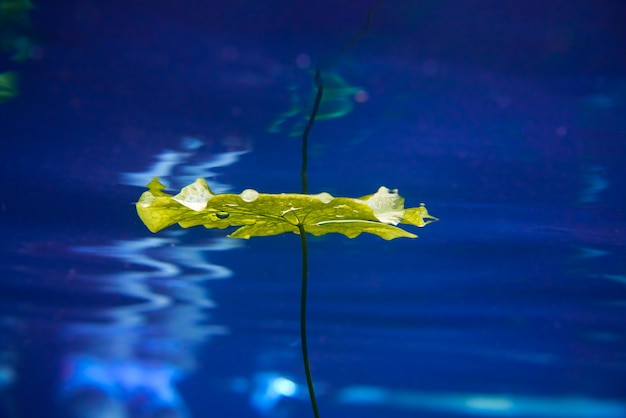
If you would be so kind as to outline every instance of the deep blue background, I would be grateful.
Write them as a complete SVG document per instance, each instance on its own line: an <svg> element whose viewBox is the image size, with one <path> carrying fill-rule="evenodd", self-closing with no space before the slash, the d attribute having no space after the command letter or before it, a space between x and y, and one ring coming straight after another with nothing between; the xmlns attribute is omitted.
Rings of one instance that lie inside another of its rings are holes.
<svg viewBox="0 0 626 418"><path fill-rule="evenodd" d="M273 373L303 385L298 329L300 252L297 236L283 236L232 242L220 240L227 232L171 229L152 236L139 221L133 207L145 183L128 181L130 172L149 176L151 165L167 151L177 154L178 164L161 180L176 189L219 158L239 152L232 164L218 164L207 180L236 192L250 187L263 192L294 192L300 190L300 138L267 131L273 121L292 106L293 91L303 92L304 105L313 101L312 69L318 66L368 93L366 102L358 103L343 117L317 121L310 136L309 191L356 197L372 193L381 185L399 189L410 207L423 202L440 221L418 231L420 239L384 241L374 237L323 237L310 239L309 342L322 416L397 417L413 416L626 417L626 225L623 157L626 151L626 8L621 1L381 1L374 3L368 32L359 37L372 4L361 1L38 1L24 35L33 41L32 60L16 63L3 54L0 69L18 73L20 95L0 105L0 265L0 366L14 377L1 384L5 417L69 416L64 389L89 373L77 365L79 356L116 372L92 385L99 394L107 384L119 388L107 395L141 418L165 396L122 389L134 367L147 371L137 386L159 381L153 369L178 370L177 385L191 417L263 416L249 402ZM305 392L292 399L283 399L265 416L298 417L310 414ZM371 388L357 399L346 395L364 385ZM235 247L217 252L205 247L226 242ZM296 65L304 54L311 59L308 69ZM230 270L220 276L207 262ZM84 408L98 404L87 395Z"/></svg>

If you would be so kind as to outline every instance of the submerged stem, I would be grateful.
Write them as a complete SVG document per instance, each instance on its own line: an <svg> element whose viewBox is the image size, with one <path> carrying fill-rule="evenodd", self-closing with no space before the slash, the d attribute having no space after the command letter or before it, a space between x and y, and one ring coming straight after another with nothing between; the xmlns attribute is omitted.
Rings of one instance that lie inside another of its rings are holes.
<svg viewBox="0 0 626 418"><path fill-rule="evenodd" d="M303 225L299 223L298 227L301 240L302 254L302 267L301 302L300 320L301 340L302 354L307 384L314 416L316 418L320 417L316 399L312 377L308 355L308 348L306 326L306 315L308 271L308 249L307 245L306 232Z"/></svg>
<svg viewBox="0 0 626 418"><path fill-rule="evenodd" d="M323 94L324 86L321 80L320 70L317 68L315 75L315 83L317 88L317 92L312 111L305 129L302 136L302 169L301 167L302 194L308 194L307 168L308 164L307 150L308 146L308 137L314 123L316 115L317 115Z"/></svg>
<svg viewBox="0 0 626 418"><path fill-rule="evenodd" d="M306 379L312 407L315 418L320 417L316 399L308 355L308 348L306 326L306 312L308 281L308 251L306 233L304 225L298 223L299 234L301 239L302 257L301 307L300 316L301 345ZM302 194L308 193L307 167L308 163L307 151L308 143L308 136L313 126L322 99L324 87L321 78L320 71L318 68L315 75L315 82L317 89L317 93L311 114L307 125L302 136L302 166L301 170L302 190Z"/></svg>
<svg viewBox="0 0 626 418"><path fill-rule="evenodd" d="M320 418L312 377L308 355L308 348L306 326L306 313L308 282L308 251L306 233L304 225L298 224L299 235L301 239L302 257L301 307L300 316L301 345L306 379L312 407L315 418ZM324 85L321 76L321 72L318 67L315 73L315 83L317 91L312 110L306 127L302 136L302 163L301 170L302 194L308 194L308 181L307 177L308 157L307 151L308 147L308 136L314 124L322 99L324 91ZM356 45L360 40L369 30L374 8L378 3L377 1L370 7L364 27L353 39L347 47L340 53L342 54Z"/></svg>

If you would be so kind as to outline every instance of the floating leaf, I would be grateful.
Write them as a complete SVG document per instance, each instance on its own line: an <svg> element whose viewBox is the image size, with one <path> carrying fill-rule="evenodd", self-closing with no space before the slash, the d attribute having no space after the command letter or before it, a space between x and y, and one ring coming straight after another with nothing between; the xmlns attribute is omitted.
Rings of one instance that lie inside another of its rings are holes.
<svg viewBox="0 0 626 418"><path fill-rule="evenodd" d="M151 232L156 232L176 223L185 228L201 225L210 228L240 227L229 236L236 238L277 235L288 232L299 234L299 225L303 226L305 231L317 236L329 233L341 233L352 239L363 232L374 234L388 240L399 237L415 238L417 236L394 225L401 223L422 227L438 219L429 215L424 205L416 208L404 209L404 200L396 191L382 187L374 194L358 198L334 197L327 193L313 195L303 194L263 194L251 189L245 190L239 194L213 194L203 178L183 188L175 197L163 192L164 186L155 177L148 185L149 190L143 193L136 205L138 215Z"/></svg>

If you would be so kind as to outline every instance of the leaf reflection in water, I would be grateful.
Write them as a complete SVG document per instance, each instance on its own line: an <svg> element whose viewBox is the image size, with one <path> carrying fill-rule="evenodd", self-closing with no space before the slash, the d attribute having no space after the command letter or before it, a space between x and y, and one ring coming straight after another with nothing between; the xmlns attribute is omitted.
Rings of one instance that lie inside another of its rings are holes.
<svg viewBox="0 0 626 418"><path fill-rule="evenodd" d="M111 418L131 416L157 416L188 417L189 413L184 401L176 389L176 383L195 369L196 350L213 335L228 333L225 327L211 323L208 310L215 306L207 293L206 280L229 278L233 273L226 268L209 262L206 256L208 252L233 249L240 245L237 241L222 239L196 245L182 244L175 238L147 238L115 242L108 246L73 248L76 253L108 259L111 271L88 278L98 286L98 292L125 296L138 302L84 313L90 320L75 321L66 325L63 336L67 348L62 365L59 395L66 416L94 417L103 415Z"/></svg>

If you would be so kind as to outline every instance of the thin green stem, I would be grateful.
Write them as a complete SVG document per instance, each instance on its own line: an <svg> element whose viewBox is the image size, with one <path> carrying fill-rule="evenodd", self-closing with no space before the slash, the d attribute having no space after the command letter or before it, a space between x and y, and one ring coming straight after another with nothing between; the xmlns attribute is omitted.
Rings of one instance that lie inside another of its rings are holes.
<svg viewBox="0 0 626 418"><path fill-rule="evenodd" d="M372 18L375 10L380 4L381 0L375 0L372 4L369 9L363 26L353 37L336 55L330 62L328 66L330 66L333 62L353 48L360 42L362 38L366 36L369 31L371 24Z"/></svg>
<svg viewBox="0 0 626 418"><path fill-rule="evenodd" d="M307 322L306 318L307 310L308 272L308 250L306 232L303 224L299 222L298 227L301 240L302 256L301 308L300 315L301 346L306 379L308 389L314 416L314 418L320 418L314 387L308 354L307 331ZM306 127L302 136L302 159L301 172L302 194L308 194L308 180L307 176L308 158L308 136L314 124L322 99L324 91L324 86L319 67L315 74L315 83L317 92L312 110ZM370 7L364 27L353 39L347 47L340 53L342 54L356 45L360 40L369 30L374 8L378 3Z"/></svg>
<svg viewBox="0 0 626 418"><path fill-rule="evenodd" d="M308 283L308 250L305 226L301 222L298 227L301 240L302 256L302 272L301 295L300 325L301 337L301 345L306 379L312 407L315 418L320 417L316 399L310 365L308 355L308 349L306 325L307 325L306 314ZM301 170L302 190L302 194L308 193L307 167L308 163L307 151L308 145L308 136L313 126L322 99L324 88L319 69L315 73L315 82L317 89L317 93L311 114L307 125L302 136L302 166Z"/></svg>
<svg viewBox="0 0 626 418"><path fill-rule="evenodd" d="M313 108L306 127L302 136L302 165L301 170L302 194L308 194L308 181L307 176L308 158L307 154L308 144L308 137L316 118L322 98L324 89L324 86L321 80L320 70L317 68L315 75L315 83L317 88L317 92Z"/></svg>
<svg viewBox="0 0 626 418"><path fill-rule="evenodd" d="M302 274L301 297L300 325L301 335L301 346L307 384L314 416L316 418L320 417L316 399L310 366L308 352L307 333L306 329L307 323L306 319L308 272L308 250L307 245L306 232L303 225L299 223L298 227L301 240L302 254Z"/></svg>

